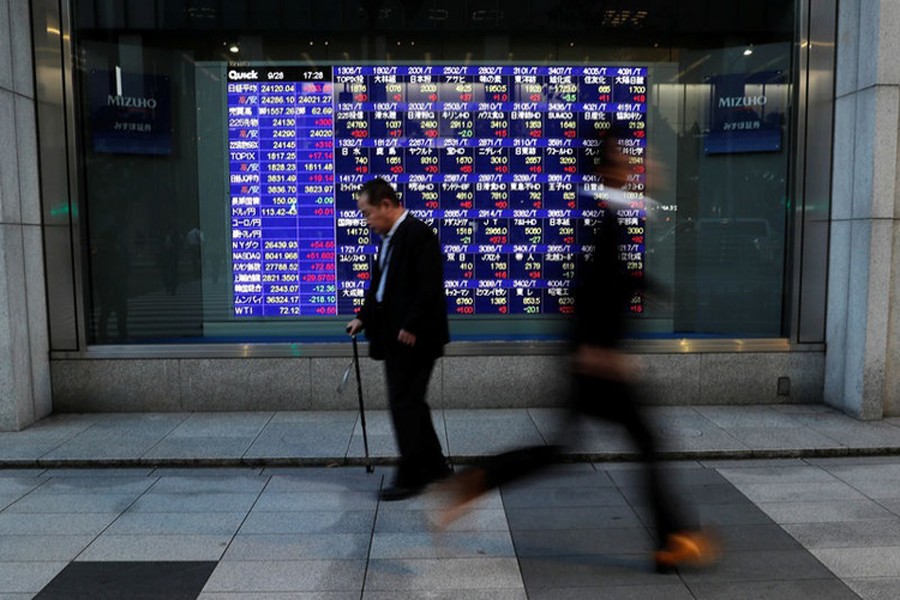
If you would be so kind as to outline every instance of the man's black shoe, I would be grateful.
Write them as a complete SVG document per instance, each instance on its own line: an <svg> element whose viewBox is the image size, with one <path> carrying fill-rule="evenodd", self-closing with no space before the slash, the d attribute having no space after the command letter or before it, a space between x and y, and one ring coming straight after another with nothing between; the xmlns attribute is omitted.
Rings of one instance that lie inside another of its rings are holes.
<svg viewBox="0 0 900 600"><path fill-rule="evenodd" d="M387 502L403 500L417 495L422 491L424 486L416 486L410 487L394 484L389 487L381 489L379 492L379 500Z"/></svg>
<svg viewBox="0 0 900 600"><path fill-rule="evenodd" d="M390 486L379 491L379 499L383 501L396 501L406 499L420 494L428 484L445 479L453 474L453 471L447 463L442 463L429 474L418 479L412 480L416 483L399 483L396 481Z"/></svg>
<svg viewBox="0 0 900 600"><path fill-rule="evenodd" d="M451 467L445 463L441 467L437 469L433 472L429 478L429 482L435 482L443 480L449 477L454 473Z"/></svg>

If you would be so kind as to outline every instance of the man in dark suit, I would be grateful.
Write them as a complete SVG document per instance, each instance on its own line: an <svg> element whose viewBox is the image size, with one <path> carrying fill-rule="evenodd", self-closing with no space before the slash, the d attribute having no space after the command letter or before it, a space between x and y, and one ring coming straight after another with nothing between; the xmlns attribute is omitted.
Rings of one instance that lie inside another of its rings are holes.
<svg viewBox="0 0 900 600"><path fill-rule="evenodd" d="M431 420L430 410L425 400L428 384L436 359L442 355L449 336L443 278L443 261L438 239L430 227L414 217L404 208L392 186L383 179L377 178L366 183L358 193L357 204L369 227L383 238L374 267L374 274L362 308L355 319L348 322L347 329L351 336L364 329L370 344L370 356L377 360L384 360L390 410L401 459L393 484L379 493L383 501L399 500L418 494L427 484L451 474Z"/></svg>
<svg viewBox="0 0 900 600"><path fill-rule="evenodd" d="M628 274L619 249L623 236L617 210L629 207L630 199L624 190L633 171L627 155L622 151L621 140L634 138L625 124L617 124L604 134L597 174L602 176L607 197L605 207L594 230L592 259L583 264L576 291L576 308L571 330L572 342L571 366L573 373L570 415L555 444L526 447L496 455L454 476L445 485L450 500L438 524L445 527L469 509L475 500L487 491L536 473L559 460L565 446L570 445L578 432L575 425L586 416L623 425L644 462L644 502L655 522L657 549L653 557L659 571L669 571L678 566L707 566L718 560L721 552L715 535L703 528L678 500L661 467L656 437L633 386L638 372L636 363L621 348L627 325L626 308L635 296L643 292L644 282Z"/></svg>

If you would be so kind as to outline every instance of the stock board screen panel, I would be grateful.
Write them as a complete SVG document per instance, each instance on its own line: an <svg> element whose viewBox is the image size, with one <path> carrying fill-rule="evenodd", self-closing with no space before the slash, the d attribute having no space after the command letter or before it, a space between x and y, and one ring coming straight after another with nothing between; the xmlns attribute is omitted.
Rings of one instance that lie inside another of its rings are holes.
<svg viewBox="0 0 900 600"><path fill-rule="evenodd" d="M356 206L355 194L364 182L377 175L393 183L410 212L433 227L443 247L448 312L453 315L522 315L563 314L573 311L572 285L583 257L591 252L592 221L614 209L622 229L619 251L631 275L643 277L647 72L646 67L410 66L238 67L227 70L228 130L234 308L235 317L293 317L351 315L358 311L369 283L380 239L369 231ZM620 142L631 166L624 202L609 207L610 194L597 174L600 133L618 121L631 133ZM637 297L629 310L642 312L642 301Z"/></svg>

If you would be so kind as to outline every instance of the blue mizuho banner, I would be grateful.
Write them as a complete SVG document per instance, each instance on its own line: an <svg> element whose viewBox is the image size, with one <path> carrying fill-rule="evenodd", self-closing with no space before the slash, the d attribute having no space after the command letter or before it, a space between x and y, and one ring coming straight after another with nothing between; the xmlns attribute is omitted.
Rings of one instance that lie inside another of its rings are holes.
<svg viewBox="0 0 900 600"><path fill-rule="evenodd" d="M113 71L91 71L88 82L89 90L91 136L94 153L106 153L167 155L172 153L172 131L170 79L165 76L127 73L118 68Z"/></svg>
<svg viewBox="0 0 900 600"><path fill-rule="evenodd" d="M782 149L783 128L786 121L787 99L785 75L780 71L767 71L748 74L742 73L717 75L710 78L711 89L710 98L710 128L704 140L705 154L749 153L758 152L776 152Z"/></svg>

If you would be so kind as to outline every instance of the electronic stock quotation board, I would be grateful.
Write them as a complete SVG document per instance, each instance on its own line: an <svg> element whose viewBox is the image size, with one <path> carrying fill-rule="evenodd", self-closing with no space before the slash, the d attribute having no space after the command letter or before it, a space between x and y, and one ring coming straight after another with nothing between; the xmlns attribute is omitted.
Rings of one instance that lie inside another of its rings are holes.
<svg viewBox="0 0 900 600"><path fill-rule="evenodd" d="M369 231L356 206L356 192L366 180L378 176L394 184L409 212L433 227L444 252L445 287L450 315L560 315L574 311L573 285L583 258L591 252L592 224L606 210L615 210L621 232L619 254L632 277L644 276L647 68L606 66L306 66L274 67L233 66L226 69L233 304L234 317L321 317L354 314L362 306L381 240ZM629 183L614 208L597 170L602 132L616 122L630 133L619 142L631 166ZM634 297L628 311L643 312L643 299Z"/></svg>

